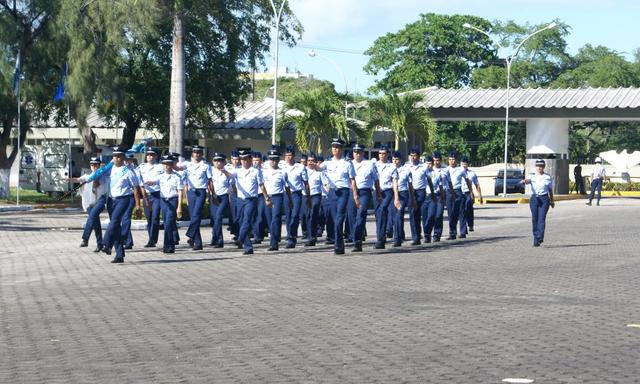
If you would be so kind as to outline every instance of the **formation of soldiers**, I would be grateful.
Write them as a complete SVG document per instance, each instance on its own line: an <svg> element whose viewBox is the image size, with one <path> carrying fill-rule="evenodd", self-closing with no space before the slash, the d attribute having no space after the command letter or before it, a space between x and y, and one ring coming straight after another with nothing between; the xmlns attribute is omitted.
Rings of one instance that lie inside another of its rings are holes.
<svg viewBox="0 0 640 384"><path fill-rule="evenodd" d="M374 211L376 227L374 248L384 249L390 241L394 247L400 247L409 236L405 236L405 214L408 212L411 246L440 241L444 235L443 220L445 208L448 214L448 240L464 238L474 230L473 204L477 196L482 204L482 194L476 173L468 168L469 159L452 151L447 154L448 166L444 166L441 153L437 151L421 161L419 149L412 147L406 160L401 153L380 147L377 159L365 159L365 147L355 144L345 156L345 143L340 139L332 139L331 157L326 159L313 153L301 155L297 163L295 150L289 145L282 155L275 147L264 156L247 148L239 148L231 153L229 163L224 153L214 152L209 163L204 157L204 147L193 146L191 159L180 162L178 153L168 153L161 157L157 148L146 148L146 161L137 168L133 154L120 147L113 148L113 161L101 167L99 158L91 158L92 173L77 180L91 186L97 198L89 210L81 247L87 247L91 232L95 232L97 244L95 252L115 253L113 263L123 263L126 249L133 247L131 232L131 217L144 209L148 236L147 248L156 247L159 241L160 217L164 221L163 253L173 253L180 241L176 220L182 217L183 199L188 207L189 225L186 233L188 245L194 250L204 249L201 224L207 201L211 226L211 247L222 248L231 241L246 254L252 254L254 245L269 239L268 251L277 251L281 245L290 248L315 246L324 235L326 244L333 245L335 254L345 254L345 244L352 244L352 252L362 252L365 238L367 217L370 209ZM99 215L107 207L111 222L102 237ZM225 236L222 220L227 218L229 234ZM281 230L284 223L286 233L283 240Z"/></svg>

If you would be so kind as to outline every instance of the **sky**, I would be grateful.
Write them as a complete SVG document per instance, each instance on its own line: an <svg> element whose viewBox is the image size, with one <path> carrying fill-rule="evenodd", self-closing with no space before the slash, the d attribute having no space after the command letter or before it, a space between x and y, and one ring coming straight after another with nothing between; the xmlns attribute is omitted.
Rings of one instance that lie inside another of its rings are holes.
<svg viewBox="0 0 640 384"><path fill-rule="evenodd" d="M364 93L377 79L362 70L368 59L362 52L372 46L375 39L388 33L395 33L405 26L418 20L421 13L458 14L479 16L491 21L498 20L512 20L520 24L543 24L558 19L571 27L567 40L569 53L575 54L584 44L603 45L622 53L631 60L633 50L640 47L640 1L633 0L414 0L288 0L293 11L303 25L305 31L297 46L292 48L280 45L279 66L311 74L317 79L328 80L335 84L337 90ZM307 54L311 48L318 54L312 58ZM267 63L272 67L273 57L267 57Z"/></svg>

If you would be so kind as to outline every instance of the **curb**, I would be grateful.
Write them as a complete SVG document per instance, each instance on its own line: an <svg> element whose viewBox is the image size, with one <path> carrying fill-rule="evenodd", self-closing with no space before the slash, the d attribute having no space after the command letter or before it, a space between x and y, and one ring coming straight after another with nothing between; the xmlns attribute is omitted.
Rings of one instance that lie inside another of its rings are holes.
<svg viewBox="0 0 640 384"><path fill-rule="evenodd" d="M16 212L29 211L35 208L34 207L33 205L3 205L1 206L0 207L0 212Z"/></svg>

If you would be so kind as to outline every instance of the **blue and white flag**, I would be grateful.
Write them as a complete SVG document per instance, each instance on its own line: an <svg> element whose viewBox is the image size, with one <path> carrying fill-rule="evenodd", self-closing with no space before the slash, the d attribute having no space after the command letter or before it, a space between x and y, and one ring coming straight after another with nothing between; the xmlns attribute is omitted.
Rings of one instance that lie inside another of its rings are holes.
<svg viewBox="0 0 640 384"><path fill-rule="evenodd" d="M13 82L13 92L15 96L18 96L20 87L21 75L22 77L21 70L21 60L20 55L21 57L20 50L19 50L17 55L14 75Z"/></svg>
<svg viewBox="0 0 640 384"><path fill-rule="evenodd" d="M63 67L63 71L62 76L57 86L55 95L53 99L56 102L61 101L64 99L65 91L64 86L64 82L67 76L67 69L68 71L67 63L65 63Z"/></svg>

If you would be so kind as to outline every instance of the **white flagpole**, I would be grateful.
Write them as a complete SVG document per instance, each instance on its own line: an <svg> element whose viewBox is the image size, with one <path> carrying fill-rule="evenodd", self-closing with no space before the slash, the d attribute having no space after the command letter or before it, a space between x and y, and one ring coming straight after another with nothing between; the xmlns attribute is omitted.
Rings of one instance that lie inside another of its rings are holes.
<svg viewBox="0 0 640 384"><path fill-rule="evenodd" d="M70 108L69 103L67 103L68 124L68 157L69 155L68 164L68 177L71 178L73 177L72 172L72 151L71 146L72 148L71 135L71 126L70 128L71 123ZM72 188L71 182L69 180L68 187L69 192ZM74 199L73 194L72 193L71 195L72 203Z"/></svg>
<svg viewBox="0 0 640 384"><path fill-rule="evenodd" d="M20 138L21 134L20 125L21 120L20 101L20 84L18 79L17 100L17 109L18 107L17 114L17 142L18 150L17 154L18 162L18 175L16 201L16 205L19 205L20 177L20 172L22 159L21 152L21 142Z"/></svg>

